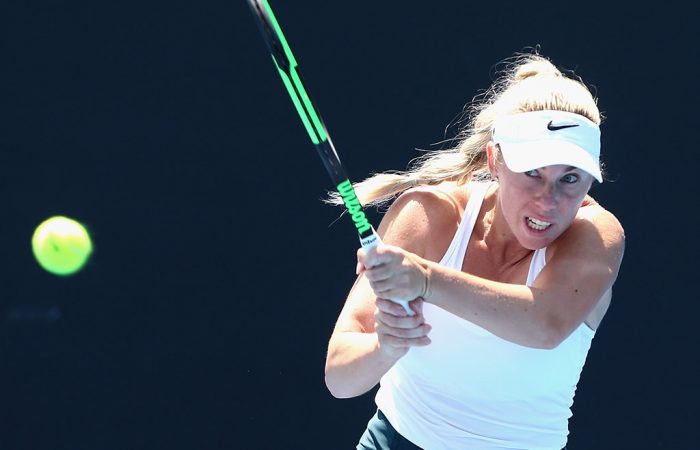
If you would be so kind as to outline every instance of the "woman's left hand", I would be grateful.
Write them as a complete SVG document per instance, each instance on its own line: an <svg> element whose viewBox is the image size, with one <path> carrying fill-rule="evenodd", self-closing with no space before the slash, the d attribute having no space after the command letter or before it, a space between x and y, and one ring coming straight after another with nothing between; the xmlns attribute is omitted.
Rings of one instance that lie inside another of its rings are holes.
<svg viewBox="0 0 700 450"><path fill-rule="evenodd" d="M399 247L381 244L368 250L359 249L357 254L358 260L357 270L358 274L364 272L376 296L383 299L409 301L419 298L427 299L430 290L429 269L424 259Z"/></svg>

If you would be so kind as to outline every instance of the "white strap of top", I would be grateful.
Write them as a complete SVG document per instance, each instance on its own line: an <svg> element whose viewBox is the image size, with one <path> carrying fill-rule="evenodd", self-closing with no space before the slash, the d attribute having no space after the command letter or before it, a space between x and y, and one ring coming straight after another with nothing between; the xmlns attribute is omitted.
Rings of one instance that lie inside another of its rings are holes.
<svg viewBox="0 0 700 450"><path fill-rule="evenodd" d="M440 263L440 264L454 269L461 270L471 234L477 219L485 196L491 186L490 182L470 182L471 193L460 223L450 245Z"/></svg>

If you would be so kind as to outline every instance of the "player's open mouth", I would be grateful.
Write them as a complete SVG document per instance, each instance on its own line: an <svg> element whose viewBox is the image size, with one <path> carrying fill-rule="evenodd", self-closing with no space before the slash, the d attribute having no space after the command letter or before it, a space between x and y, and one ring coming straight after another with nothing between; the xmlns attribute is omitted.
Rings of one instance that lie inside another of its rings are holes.
<svg viewBox="0 0 700 450"><path fill-rule="evenodd" d="M527 225L531 228L538 231L542 231L546 229L550 226L551 226L551 223L543 221L538 220L533 218L527 217L526 220Z"/></svg>

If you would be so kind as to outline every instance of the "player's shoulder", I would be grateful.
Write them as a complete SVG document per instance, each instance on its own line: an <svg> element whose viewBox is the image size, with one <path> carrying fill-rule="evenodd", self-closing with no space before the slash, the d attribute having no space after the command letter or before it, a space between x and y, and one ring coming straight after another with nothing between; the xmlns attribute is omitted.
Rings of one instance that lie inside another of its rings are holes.
<svg viewBox="0 0 700 450"><path fill-rule="evenodd" d="M387 211L380 225L379 232L385 242L392 244L426 257L438 256L444 247L446 248L460 221L467 197L467 188L463 185L459 186L454 183L442 183L438 185L414 187L402 193L392 204Z"/></svg>
<svg viewBox="0 0 700 450"><path fill-rule="evenodd" d="M436 213L451 214L460 214L462 207L465 187L450 183L445 182L438 185L418 186L403 192L393 203L390 209L394 209L417 208L424 211Z"/></svg>
<svg viewBox="0 0 700 450"><path fill-rule="evenodd" d="M617 217L611 212L591 197L587 196L579 210L574 221L574 226L584 227L587 224L591 225L593 230L602 235L610 239L618 240L624 242L625 235L623 226Z"/></svg>
<svg viewBox="0 0 700 450"><path fill-rule="evenodd" d="M592 248L597 247L621 254L624 250L625 242L625 232L621 223L614 214L588 195L584 201L571 225L560 241L570 243L575 242L581 245L586 245Z"/></svg>

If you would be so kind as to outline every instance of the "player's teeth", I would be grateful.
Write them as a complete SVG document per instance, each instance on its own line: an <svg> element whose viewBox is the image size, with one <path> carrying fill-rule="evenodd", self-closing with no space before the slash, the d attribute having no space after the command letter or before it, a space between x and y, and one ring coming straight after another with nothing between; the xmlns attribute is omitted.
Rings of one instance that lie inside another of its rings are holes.
<svg viewBox="0 0 700 450"><path fill-rule="evenodd" d="M534 229L541 231L545 229L551 225L551 223L543 221L528 217L527 220L528 226Z"/></svg>

